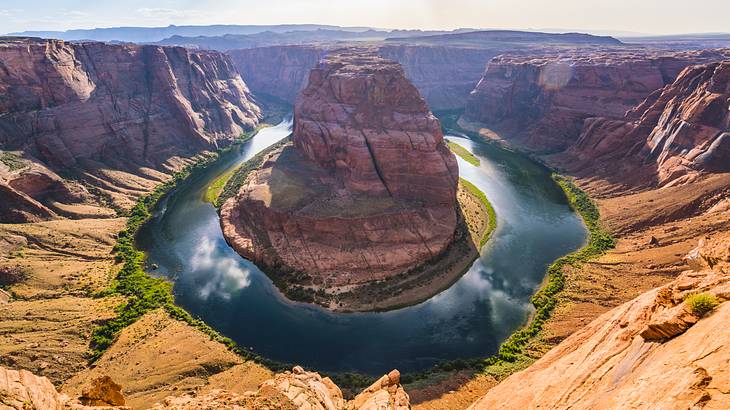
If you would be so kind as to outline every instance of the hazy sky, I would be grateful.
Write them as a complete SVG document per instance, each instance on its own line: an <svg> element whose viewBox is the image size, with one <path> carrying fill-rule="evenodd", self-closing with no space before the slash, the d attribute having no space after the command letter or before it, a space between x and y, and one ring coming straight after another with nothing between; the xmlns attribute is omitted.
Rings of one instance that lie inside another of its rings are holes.
<svg viewBox="0 0 730 410"><path fill-rule="evenodd" d="M315 23L341 25L359 25L392 28L448 29L457 27L530 29L555 28L625 31L655 33L730 32L730 0L453 0L176 0L0 0L0 33L25 30L58 30L129 25L140 26L165 26L169 24L248 24Z"/></svg>

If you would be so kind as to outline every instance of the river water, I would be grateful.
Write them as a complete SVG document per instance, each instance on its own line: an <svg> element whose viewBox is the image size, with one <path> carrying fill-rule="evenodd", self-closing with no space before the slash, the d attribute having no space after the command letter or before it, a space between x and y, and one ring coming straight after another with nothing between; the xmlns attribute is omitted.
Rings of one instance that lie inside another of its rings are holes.
<svg viewBox="0 0 730 410"><path fill-rule="evenodd" d="M448 289L417 305L389 312L338 314L321 308L284 299L266 275L253 264L239 256L224 240L215 208L202 199L207 185L223 172L240 164L289 134L291 119L276 126L261 130L253 139L224 155L217 163L180 184L175 191L159 202L153 217L141 230L137 240L137 246L148 254L148 265L156 264L160 267L152 274L165 276L174 281L175 302L242 346L274 360L298 364L319 371L356 371L376 375L397 368L403 372L422 370L444 360L487 356L495 352L501 342L524 323L532 311L529 299L542 282L547 266L557 258L579 248L585 241L586 231L578 216L571 211L562 192L551 179L548 171L530 159L492 144L455 135L446 136L479 156L482 165L475 167L457 157L460 174L480 188L492 202L498 217L498 227L468 272Z"/></svg>

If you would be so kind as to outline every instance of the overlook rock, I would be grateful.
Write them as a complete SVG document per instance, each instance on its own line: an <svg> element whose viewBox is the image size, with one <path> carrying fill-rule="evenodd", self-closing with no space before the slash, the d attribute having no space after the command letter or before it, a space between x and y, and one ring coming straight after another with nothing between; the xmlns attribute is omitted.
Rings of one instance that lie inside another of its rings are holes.
<svg viewBox="0 0 730 410"><path fill-rule="evenodd" d="M275 275L286 273L296 282L315 290L339 287L353 287L399 275L440 255L454 239L457 222L456 196L458 172L455 158L444 142L439 121L433 116L417 90L405 77L401 67L365 49L335 51L311 71L309 82L296 102L293 141L269 156L261 167L249 176L237 196L228 200L222 207L221 218L225 236L236 250Z"/></svg>

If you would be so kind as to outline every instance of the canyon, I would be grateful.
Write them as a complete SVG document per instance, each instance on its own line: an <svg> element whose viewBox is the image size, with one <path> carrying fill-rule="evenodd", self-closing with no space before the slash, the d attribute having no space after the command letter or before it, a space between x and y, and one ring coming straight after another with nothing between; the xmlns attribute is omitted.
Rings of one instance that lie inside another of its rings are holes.
<svg viewBox="0 0 730 410"><path fill-rule="evenodd" d="M687 66L721 60L728 57L729 50L675 51L630 49L550 52L542 54L517 52L503 55L492 60L478 84L469 96L464 115L465 120L488 124L491 129L501 132L520 147L537 152L559 152L568 148L579 138L585 118L599 117L619 119L655 91L674 81L678 74Z"/></svg>
<svg viewBox="0 0 730 410"><path fill-rule="evenodd" d="M357 294L358 287L408 273L429 260L441 257L454 240L457 226L457 201L458 170L454 156L445 145L439 121L432 115L415 87L407 81L400 66L378 56L370 50L346 49L332 52L311 72L307 86L298 98L294 111L295 126L291 143L270 154L261 167L248 176L241 191L221 207L221 221L226 239L239 253L264 267L274 275L288 275L286 282L316 287L315 293Z"/></svg>
<svg viewBox="0 0 730 410"><path fill-rule="evenodd" d="M575 50L562 47L477 48L440 44L455 37L439 35L402 44L383 44L356 52L317 46L279 46L217 52L172 47L82 43L18 38L0 41L0 314L0 403L11 408L86 408L82 398L114 404L98 391L117 391L131 408L352 408L362 409L525 408L705 407L727 409L727 338L730 208L730 67L728 50L673 51L601 45ZM293 140L268 156L239 193L222 207L220 221L232 246L258 263L278 268L304 263L309 276L322 275L320 280L291 276L302 283L350 290L363 281L384 279L447 249L458 227L458 170L452 154L444 147L441 125L428 109L466 108L458 124L465 133L522 150L569 177L597 203L602 225L616 237L616 247L593 260L563 268L564 288L558 295L554 312L527 351L527 359L500 373L475 370L438 370L433 380L408 383L396 371L355 389L299 367L273 369L230 350L225 343L158 308L117 333L113 344L92 366L87 362L92 329L116 316L125 296L107 293L119 268L112 250L136 200L210 152L232 144L261 123L268 97L296 104ZM707 313L694 313L688 301L695 294L711 295L717 304ZM414 227L403 237L401 227ZM316 258L300 257L314 250Z"/></svg>
<svg viewBox="0 0 730 410"><path fill-rule="evenodd" d="M122 46L93 43L74 44L56 40L12 39L0 43L0 140L4 151L0 168L0 185L12 200L0 217L3 222L18 222L52 218L58 215L74 217L93 216L110 216L102 200L113 208L126 208L149 187L164 180L164 174L180 168L187 158L228 145L258 124L262 114L228 57L216 52L192 52L182 48L167 48L152 46Z"/></svg>

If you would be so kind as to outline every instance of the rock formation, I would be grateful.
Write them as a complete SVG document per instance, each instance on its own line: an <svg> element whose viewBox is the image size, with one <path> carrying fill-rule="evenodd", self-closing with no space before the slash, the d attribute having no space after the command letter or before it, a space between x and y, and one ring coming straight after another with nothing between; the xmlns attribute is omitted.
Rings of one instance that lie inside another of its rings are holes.
<svg viewBox="0 0 730 410"><path fill-rule="evenodd" d="M400 375L397 369L382 377L350 401L345 400L341 391L330 379L296 366L293 370L277 374L271 379L264 381L257 390L240 394L218 389L201 394L166 397L161 403L147 403L146 407L161 410L198 410L227 408L247 410L271 409L310 410L410 410L410 400L400 384ZM0 406L5 410L79 410L102 409L130 410L124 404L124 398L120 392L121 386L117 385L107 376L97 379L85 391L83 396L77 399L71 398L64 394L59 394L47 378L36 376L24 370L10 370L0 367Z"/></svg>
<svg viewBox="0 0 730 410"><path fill-rule="evenodd" d="M454 157L445 145L439 122L430 112L414 86L406 80L400 66L362 50L343 50L332 54L311 72L309 83L296 103L293 142L271 155L259 170L250 175L238 195L225 203L220 213L225 236L237 251L275 274L295 272L300 284L322 288L358 285L391 277L409 270L441 254L453 240L457 223L456 198L458 171Z"/></svg>
<svg viewBox="0 0 730 410"><path fill-rule="evenodd" d="M83 188L66 186L56 173L79 175L103 168L150 174L144 168L174 168L169 162L172 157L189 156L227 144L257 124L260 114L241 78L228 58L218 52L194 52L181 48L83 43L76 44L53 40L11 38L0 42L0 131L0 149L17 152L26 166L19 169L0 168L0 189L7 191L21 214L4 211L0 219L18 221L32 219L28 215L47 218L54 212L41 208L59 200L73 202L88 194ZM86 178L87 182L101 186L106 184L94 178ZM0 151L3 160L9 153Z"/></svg>
<svg viewBox="0 0 730 410"><path fill-rule="evenodd" d="M620 120L601 117L588 119L576 145L555 160L572 172L582 174L589 174L610 179L623 175L624 182L636 185L682 183L702 172L720 173L730 171L730 62L722 62L686 68L673 83L655 92Z"/></svg>
<svg viewBox="0 0 730 410"><path fill-rule="evenodd" d="M672 82L683 69L690 65L721 60L727 55L727 51L663 52L640 50L586 51L551 53L536 57L534 53L515 53L498 57L491 61L478 85L470 95L465 114L466 119L479 122L504 133L504 137L529 149L539 151L562 151L574 143L580 135L585 118L600 116L617 120L655 91Z"/></svg>
<svg viewBox="0 0 730 410"><path fill-rule="evenodd" d="M730 330L726 325L730 315L730 268L730 235L721 234L708 241L704 241L685 258L691 269L667 285L653 290L608 312L568 338L527 369L511 376L486 394L471 409L515 409L538 408L603 409L616 408L697 408L718 409L730 407L730 395L727 388L728 379L727 364L730 359ZM705 315L694 312L686 300L689 296L701 293L713 296L720 304Z"/></svg>
<svg viewBox="0 0 730 410"><path fill-rule="evenodd" d="M293 104L300 92L306 85L310 70L315 67L326 51L323 47L307 46L271 46L255 48L232 50L228 52L232 61L252 91L258 96L272 96Z"/></svg>

